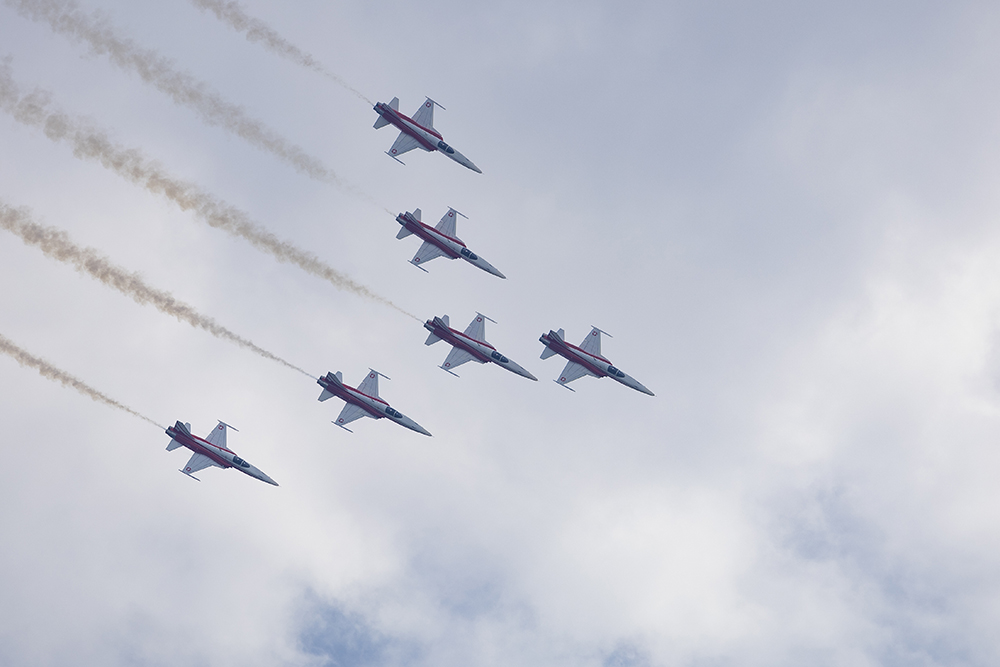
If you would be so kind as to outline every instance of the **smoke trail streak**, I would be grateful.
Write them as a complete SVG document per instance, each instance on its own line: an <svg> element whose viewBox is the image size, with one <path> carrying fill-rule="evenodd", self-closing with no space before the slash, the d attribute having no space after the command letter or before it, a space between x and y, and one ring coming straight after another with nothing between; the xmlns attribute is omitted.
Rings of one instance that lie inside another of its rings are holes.
<svg viewBox="0 0 1000 667"><path fill-rule="evenodd" d="M32 355L2 335L0 335L0 351L14 358L20 365L34 368L44 377L59 382L65 386L75 389L95 401L123 410L160 428L164 428L151 419L96 390L69 374L53 366L44 360Z"/></svg>
<svg viewBox="0 0 1000 667"><path fill-rule="evenodd" d="M145 81L169 96L178 104L194 109L206 123L224 128L244 139L257 148L270 152L295 168L315 179L346 187L332 170L261 122L247 115L243 108L227 101L190 73L178 70L172 60L152 50L143 48L132 40L118 35L108 20L97 13L87 15L77 7L75 0L4 0L5 4L24 17L35 21L48 23L52 30L88 44L92 52L98 55L107 55L114 64L127 71L137 74Z"/></svg>
<svg viewBox="0 0 1000 667"><path fill-rule="evenodd" d="M11 76L9 60L0 64L0 107L21 123L41 129L53 141L69 143L78 158L95 160L127 180L171 200L185 211L190 211L211 226L243 239L280 261L294 264L309 273L326 280L337 288L386 305L418 321L422 320L328 265L314 254L279 239L250 218L248 214L219 200L192 184L172 178L155 162L146 157L137 149L128 149L114 144L105 133L50 107L50 94L39 89L23 96Z"/></svg>
<svg viewBox="0 0 1000 667"><path fill-rule="evenodd" d="M199 313L192 307L178 300L169 293L149 286L140 275L116 266L94 249L75 244L64 231L32 221L27 210L13 208L0 200L0 227L20 237L25 244L39 248L45 255L71 265L77 270L90 276L130 297L140 305L151 304L162 312L210 333L218 338L232 342L312 378L311 374L218 324L211 318Z"/></svg>
<svg viewBox="0 0 1000 667"><path fill-rule="evenodd" d="M331 72L311 55L289 42L263 21L247 14L236 0L190 0L198 9L211 11L220 20L238 32L245 34L248 41L259 43L267 49L295 63L312 70L329 78L369 104L374 105L371 100L340 77Z"/></svg>

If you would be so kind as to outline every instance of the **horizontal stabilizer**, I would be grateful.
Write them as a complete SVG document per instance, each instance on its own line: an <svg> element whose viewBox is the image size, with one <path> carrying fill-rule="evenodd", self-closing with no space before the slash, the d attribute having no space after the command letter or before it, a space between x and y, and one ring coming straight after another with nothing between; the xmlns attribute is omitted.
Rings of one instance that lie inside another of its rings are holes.
<svg viewBox="0 0 1000 667"><path fill-rule="evenodd" d="M558 328L557 334L560 339L565 340L565 334L564 329L560 328L559 330Z"/></svg>
<svg viewBox="0 0 1000 667"><path fill-rule="evenodd" d="M322 402L334 396L335 395L324 388L319 397L318 400Z"/></svg>
<svg viewBox="0 0 1000 667"><path fill-rule="evenodd" d="M412 234L410 230L404 226L401 226L400 230L397 232L396 239L402 239Z"/></svg>
<svg viewBox="0 0 1000 667"><path fill-rule="evenodd" d="M394 97L388 104L388 106L394 110L398 111L399 107L399 99L398 97Z"/></svg>
<svg viewBox="0 0 1000 667"><path fill-rule="evenodd" d="M546 346L542 352L540 358L543 360L555 355L556 353L554 350Z"/></svg>
<svg viewBox="0 0 1000 667"><path fill-rule="evenodd" d="M181 443L174 439L172 439L165 449L168 451L173 451L173 450L183 446Z"/></svg>
<svg viewBox="0 0 1000 667"><path fill-rule="evenodd" d="M442 318L441 318L445 325L446 326L450 327L450 320L448 315L443 315Z"/></svg>
<svg viewBox="0 0 1000 667"><path fill-rule="evenodd" d="M425 341L425 345L432 345L442 340L432 332Z"/></svg>
<svg viewBox="0 0 1000 667"><path fill-rule="evenodd" d="M379 129L386 126L390 124L390 121L386 119L383 115L379 115L378 119L374 122L374 129Z"/></svg>
<svg viewBox="0 0 1000 667"><path fill-rule="evenodd" d="M343 378L342 373L341 371L337 371L334 375L339 383L343 384Z"/></svg>

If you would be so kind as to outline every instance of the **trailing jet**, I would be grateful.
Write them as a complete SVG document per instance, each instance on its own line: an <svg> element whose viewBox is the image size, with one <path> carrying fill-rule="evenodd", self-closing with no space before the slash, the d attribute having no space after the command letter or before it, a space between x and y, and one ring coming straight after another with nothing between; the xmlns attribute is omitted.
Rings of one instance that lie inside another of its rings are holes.
<svg viewBox="0 0 1000 667"><path fill-rule="evenodd" d="M356 389L344 385L341 372L329 372L325 377L321 377L316 381L323 389L318 401L324 401L334 396L343 400L346 404L334 424L351 432L345 425L362 417L370 417L376 419L387 417L406 428L431 437L431 434L414 421L395 410L379 397L378 388L378 375L390 379L371 368L369 374Z"/></svg>
<svg viewBox="0 0 1000 667"><path fill-rule="evenodd" d="M375 130L391 124L401 131L390 150L385 153L403 164L399 157L405 153L418 147L429 152L438 151L462 165L478 173L482 173L480 169L466 157L444 142L441 134L434 129L433 124L434 106L442 106L427 97L425 102L414 114L412 118L402 114L398 110L399 99L395 97L387 104L380 102L373 107L379 116L374 125Z"/></svg>
<svg viewBox="0 0 1000 667"><path fill-rule="evenodd" d="M514 373L532 380L538 380L531 373L501 354L485 340L485 320L490 319L478 312L463 334L451 328L448 316L436 317L425 322L424 326L430 333L424 345L431 345L442 340L454 347L439 368L459 377L451 370L469 361L475 361L481 364L491 362Z"/></svg>
<svg viewBox="0 0 1000 667"><path fill-rule="evenodd" d="M651 396L655 395L635 379L614 367L609 360L601 356L601 333L606 333L593 326L592 330L579 347L567 343L564 338L564 330L552 331L541 336L539 340L546 347L541 354L541 359L546 359L557 354L567 359L568 362L559 379L554 381L574 392L567 384L587 374L597 377L609 377L624 385Z"/></svg>
<svg viewBox="0 0 1000 667"><path fill-rule="evenodd" d="M248 475L278 487L276 482L257 468L238 456L226 447L227 429L232 427L220 421L217 427L204 439L192 435L190 424L177 421L175 425L166 429L166 434L172 438L166 449L171 451L180 447L185 447L195 452L181 472L199 481L193 474L207 467L234 468Z"/></svg>
<svg viewBox="0 0 1000 667"><path fill-rule="evenodd" d="M483 258L471 252L456 235L457 216L467 217L451 207L434 228L421 222L421 211L418 207L412 212L400 213L395 220L402 226L396 235L396 239L402 239L412 234L416 235L424 241L410 263L425 271L421 265L441 256L445 256L450 259L461 258L473 265L491 274L505 279L504 275Z"/></svg>

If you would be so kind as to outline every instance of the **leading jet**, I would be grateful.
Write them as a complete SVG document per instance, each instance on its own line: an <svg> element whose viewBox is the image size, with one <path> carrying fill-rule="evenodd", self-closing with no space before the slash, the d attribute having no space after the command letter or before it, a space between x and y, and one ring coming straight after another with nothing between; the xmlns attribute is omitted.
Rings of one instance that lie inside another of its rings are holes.
<svg viewBox="0 0 1000 667"><path fill-rule="evenodd" d="M276 482L257 468L238 456L226 447L227 429L232 427L220 421L217 427L204 439L192 435L190 424L177 421L175 425L166 429L166 434L172 438L165 450L171 451L180 447L185 447L195 452L184 468L179 471L200 482L193 474L207 467L234 468L252 477L278 487Z"/></svg>
<svg viewBox="0 0 1000 667"><path fill-rule="evenodd" d="M380 115L373 126L376 130L391 124L401 131L399 135L387 154L402 164L398 157L418 147L429 152L438 151L462 165L478 173L483 173L473 162L444 142L441 134L434 129L433 124L434 106L442 106L427 97L425 102L411 117L401 114L398 109L399 101L398 97L394 97L388 104L381 102L375 103L374 110Z"/></svg>
<svg viewBox="0 0 1000 667"><path fill-rule="evenodd" d="M609 377L626 386L651 396L655 395L638 381L613 366L609 360L601 356L601 333L606 333L593 326L592 330L579 347L566 343L564 330L552 331L541 336L539 340L546 347L541 354L541 359L546 359L557 354L567 359L568 363L556 383L575 391L566 385L585 375L597 377Z"/></svg>
<svg viewBox="0 0 1000 667"><path fill-rule="evenodd" d="M414 421L394 409L378 395L378 376L389 378L371 368L369 374L356 389L346 386L343 382L341 372L329 373L316 381L324 389L317 400L325 401L332 397L343 399L346 404L334 424L351 432L345 425L363 417L369 417L375 419L386 417L406 428L431 437L431 434Z"/></svg>
<svg viewBox="0 0 1000 667"><path fill-rule="evenodd" d="M450 259L461 258L473 265L493 275L505 279L504 275L483 258L470 251L456 235L457 216L467 217L451 207L434 228L421 221L421 211L418 207L412 213L408 212L398 214L396 220L402 227L397 233L396 239L402 239L412 234L417 236L424 241L410 263L426 272L421 265L444 255Z"/></svg>
<svg viewBox="0 0 1000 667"><path fill-rule="evenodd" d="M436 317L425 322L424 326L430 333L424 345L431 345L441 340L451 345L452 349L440 368L459 377L451 370L471 360L481 364L491 362L525 378L538 381L531 373L501 354L485 340L485 320L495 321L477 312L476 316L463 333L451 328L448 316Z"/></svg>

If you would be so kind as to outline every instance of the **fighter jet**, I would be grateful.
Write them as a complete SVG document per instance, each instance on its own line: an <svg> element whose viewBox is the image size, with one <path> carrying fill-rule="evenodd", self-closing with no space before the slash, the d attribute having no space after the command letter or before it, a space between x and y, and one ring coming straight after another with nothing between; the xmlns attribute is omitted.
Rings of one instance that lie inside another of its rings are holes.
<svg viewBox="0 0 1000 667"><path fill-rule="evenodd" d="M376 419L387 417L406 428L431 437L431 434L414 421L395 410L379 397L378 388L378 376L389 378L371 368L369 374L356 389L343 385L342 372L329 373L324 377L320 377L316 382L324 389L317 400L324 401L335 396L345 401L346 404L334 424L351 432L345 425L362 417L370 417Z"/></svg>
<svg viewBox="0 0 1000 667"><path fill-rule="evenodd" d="M195 452L181 472L199 481L193 474L207 467L234 468L248 475L275 486L279 485L263 472L226 448L227 429L232 427L220 421L215 429L204 439L192 435L190 424L177 421L175 425L166 429L166 434L172 438L166 449L170 451L183 446Z"/></svg>
<svg viewBox="0 0 1000 667"><path fill-rule="evenodd" d="M481 364L491 362L514 373L532 380L538 380L531 373L501 354L484 339L485 320L495 321L478 312L463 334L451 328L448 316L436 317L425 322L424 326L430 333L424 345L431 345L442 340L454 347L440 367L458 378L458 376L451 370L469 361L475 361Z"/></svg>
<svg viewBox="0 0 1000 667"><path fill-rule="evenodd" d="M547 334L542 334L539 340L546 347L541 354L541 359L546 359L557 354L566 358L568 362L559 379L554 381L570 390L576 391L566 385L571 382L587 374L597 377L609 377L624 385L651 396L655 395L635 379L614 367L609 360L601 356L601 333L606 333L593 326L592 331L579 347L567 343L564 338L564 330L559 328L558 332L551 331Z"/></svg>
<svg viewBox="0 0 1000 667"><path fill-rule="evenodd" d="M434 228L421 222L421 211L418 207L412 212L400 213L395 220L402 226L396 235L396 239L402 239L412 234L416 235L424 241L410 263L425 271L421 265L441 256L445 256L450 259L461 258L473 265L493 275L505 279L504 275L483 258L471 252L456 235L457 216L467 217L451 207Z"/></svg>
<svg viewBox="0 0 1000 667"><path fill-rule="evenodd" d="M441 106L428 97L425 102L414 114L412 118L401 114L398 110L399 99L395 97L387 104L380 102L373 107L380 116L373 125L376 130L391 124L400 130L400 134L390 149L386 154L403 164L399 157L405 153L418 147L429 152L438 151L462 165L478 173L482 173L480 169L466 157L444 142L441 134L433 128L433 114L435 106Z"/></svg>

